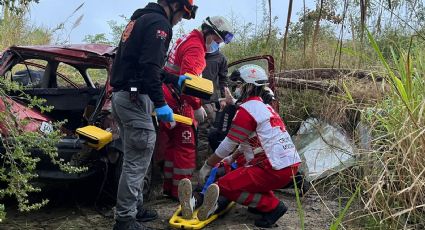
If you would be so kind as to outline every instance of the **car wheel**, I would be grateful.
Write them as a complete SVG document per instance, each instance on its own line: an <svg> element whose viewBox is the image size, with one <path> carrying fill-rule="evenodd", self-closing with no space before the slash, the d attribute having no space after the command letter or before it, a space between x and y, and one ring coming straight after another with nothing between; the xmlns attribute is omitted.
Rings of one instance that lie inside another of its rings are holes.
<svg viewBox="0 0 425 230"><path fill-rule="evenodd" d="M152 163L154 162L150 161L152 162L150 163L146 174L142 186L143 184L143 198L144 200L148 200L151 188L152 176L152 170L153 172ZM113 178L114 182L114 191L117 191L120 177L121 176L123 159L123 155L121 152L120 155L115 167Z"/></svg>

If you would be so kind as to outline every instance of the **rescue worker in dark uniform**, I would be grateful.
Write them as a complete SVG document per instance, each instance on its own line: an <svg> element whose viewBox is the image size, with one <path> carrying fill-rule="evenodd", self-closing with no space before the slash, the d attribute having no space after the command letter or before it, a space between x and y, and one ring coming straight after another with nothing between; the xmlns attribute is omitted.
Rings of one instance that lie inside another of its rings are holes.
<svg viewBox="0 0 425 230"><path fill-rule="evenodd" d="M227 75L228 73L227 58L218 50L211 52L207 52L205 57L206 61L206 67L203 72L203 77L212 81L214 86L214 92L209 100L203 100L202 103L204 107L207 114L208 123L211 125L215 119L216 111L222 111L227 104L226 102L229 95L226 95L226 91L228 91L228 83L229 79Z"/></svg>
<svg viewBox="0 0 425 230"><path fill-rule="evenodd" d="M122 170L118 187L114 229L149 229L140 223L151 220L156 219L158 215L155 210L148 210L143 207L143 181L150 163L156 138L155 128L152 119L152 113L155 112L158 119L169 122L173 121L173 112L164 99L162 88L162 81L175 84L180 87L187 77L170 75L162 71L166 55L172 35L172 27L182 20L182 18L189 19L194 18L197 7L193 4L193 0L158 0L158 3L149 3L145 8L136 10L132 16L122 35L112 70L111 86L113 87L112 102L112 112L118 124L124 152Z"/></svg>

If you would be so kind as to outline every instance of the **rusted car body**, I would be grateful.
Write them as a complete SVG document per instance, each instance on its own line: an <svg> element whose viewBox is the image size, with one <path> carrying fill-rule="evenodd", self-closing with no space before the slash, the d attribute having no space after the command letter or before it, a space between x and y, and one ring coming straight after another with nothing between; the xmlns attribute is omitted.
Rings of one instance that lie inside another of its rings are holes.
<svg viewBox="0 0 425 230"><path fill-rule="evenodd" d="M112 131L116 130L110 113L110 93L109 80L115 47L103 45L71 45L69 46L32 46L24 47L14 46L5 50L0 57L0 76L4 77L6 81L14 81L24 86L24 92L29 95L45 99L48 106L53 106L53 111L42 113L37 109L27 107L25 102L16 94L12 92L0 102L0 111L5 112L5 104L3 100L7 100L7 104L11 105L11 112L21 121L27 120L26 125L22 130L36 132L46 132L52 128L51 122L67 120L62 129L64 136L57 145L59 157L76 166L88 166L88 171L78 174L71 174L60 171L58 167L50 163L50 159L34 150L34 154L42 158L37 169L40 179L81 179L95 174L102 166L100 162L111 162L111 158L117 160L120 148L111 150L111 145L98 151L88 147L74 134L77 128L90 124ZM101 73L101 82L94 82L89 73ZM3 137L7 138L8 131L3 126L0 130ZM114 152L114 157L111 157L111 152Z"/></svg>

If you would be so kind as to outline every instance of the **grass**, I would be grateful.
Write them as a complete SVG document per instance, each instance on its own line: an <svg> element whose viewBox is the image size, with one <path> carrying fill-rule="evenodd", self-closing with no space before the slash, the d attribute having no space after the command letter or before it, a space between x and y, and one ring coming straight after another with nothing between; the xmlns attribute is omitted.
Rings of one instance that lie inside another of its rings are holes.
<svg viewBox="0 0 425 230"><path fill-rule="evenodd" d="M425 56L422 48L401 49L397 47L391 48L391 58L385 57L369 32L368 37L376 57L382 64L369 68L382 78L381 82L375 77L365 82L346 79L338 83L342 90L342 94L328 95L319 91L309 90L279 89L279 96L281 104L281 111L289 130L293 134L297 131L300 122L310 116L314 116L334 124L341 125L347 131L351 131L353 141L358 142L357 165L342 172L336 176L322 182L324 187L337 189L340 198L350 193L352 195L342 212L335 219L331 229L336 229L340 226L353 224L370 229L379 229L424 228L425 218L425 119ZM368 146L361 146L360 136L356 127L360 119L372 136ZM302 223L303 209L298 211ZM362 114L355 119L349 114ZM355 211L351 213L347 211L350 207ZM324 196L325 191L317 195ZM368 57L373 59L374 55ZM413 47L422 47L417 45Z"/></svg>
<svg viewBox="0 0 425 230"><path fill-rule="evenodd" d="M37 27L31 25L26 17L22 16L10 15L7 20L4 19L0 20L0 50L2 51L6 48L12 45L41 45L50 43L52 39L52 33L49 29L42 27Z"/></svg>
<svg viewBox="0 0 425 230"><path fill-rule="evenodd" d="M405 50L392 49L392 60L388 61L383 56L381 51L372 35L368 32L368 37L371 44L386 70L386 77L391 86L391 90L386 98L375 107L375 113L370 114L367 118L373 131L374 139L372 143L373 148L369 153L369 167L363 181L364 193L362 197L364 202L364 206L374 218L378 219L392 228L416 228L425 222L425 175L425 119L424 115L425 101L425 81L424 77L425 67L423 49Z"/></svg>

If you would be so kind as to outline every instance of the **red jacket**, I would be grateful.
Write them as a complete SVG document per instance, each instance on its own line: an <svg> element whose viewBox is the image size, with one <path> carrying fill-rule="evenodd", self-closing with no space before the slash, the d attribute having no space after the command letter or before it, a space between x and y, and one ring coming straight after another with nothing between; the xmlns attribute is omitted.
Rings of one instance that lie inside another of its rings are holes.
<svg viewBox="0 0 425 230"><path fill-rule="evenodd" d="M206 52L206 47L203 35L200 31L195 29L190 33L183 36L177 40L170 51L167 61L164 68L168 72L178 76L183 74L188 73L200 76L206 66L205 56ZM201 100L198 98L186 95L181 96L182 103L186 102L188 104L195 110L201 108ZM169 91L166 86L163 86L164 94L166 100L168 105L174 110L178 107L178 103Z"/></svg>

